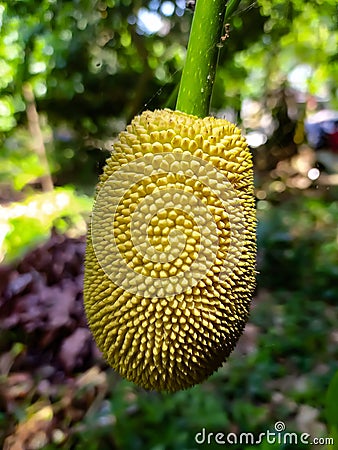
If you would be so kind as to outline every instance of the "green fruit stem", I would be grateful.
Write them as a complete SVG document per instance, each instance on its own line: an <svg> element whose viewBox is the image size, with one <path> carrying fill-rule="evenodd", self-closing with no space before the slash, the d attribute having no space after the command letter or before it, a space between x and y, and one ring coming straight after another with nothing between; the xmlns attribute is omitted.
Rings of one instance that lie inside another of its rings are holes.
<svg viewBox="0 0 338 450"><path fill-rule="evenodd" d="M215 76L219 50L219 44L221 40L226 7L226 0L197 0L189 40L186 59L182 74L176 107L177 110L200 117L205 117L209 115L210 104Z"/></svg>

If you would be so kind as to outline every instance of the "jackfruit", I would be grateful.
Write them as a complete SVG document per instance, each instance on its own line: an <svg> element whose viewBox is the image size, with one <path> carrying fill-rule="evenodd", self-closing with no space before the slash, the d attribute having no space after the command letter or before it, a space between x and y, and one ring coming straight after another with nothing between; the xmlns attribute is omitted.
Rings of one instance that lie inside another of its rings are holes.
<svg viewBox="0 0 338 450"><path fill-rule="evenodd" d="M166 110L146 111L135 118L119 136L107 161L98 184L87 241L85 263L84 302L88 323L98 346L109 363L120 375L146 389L172 392L188 388L203 381L221 366L235 346L248 319L251 299L255 285L256 229L253 180L252 158L244 137L235 125L225 120L212 117L200 118L177 111Z"/></svg>

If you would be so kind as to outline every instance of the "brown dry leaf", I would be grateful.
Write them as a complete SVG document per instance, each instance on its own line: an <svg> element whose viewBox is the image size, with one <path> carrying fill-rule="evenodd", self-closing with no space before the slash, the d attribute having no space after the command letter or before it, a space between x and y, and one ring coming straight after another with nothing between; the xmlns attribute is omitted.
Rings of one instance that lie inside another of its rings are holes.
<svg viewBox="0 0 338 450"><path fill-rule="evenodd" d="M311 406L307 405L300 405L295 420L298 432L307 433L313 436L317 436L319 437L324 435L326 431L326 428L323 423L320 423L319 418L319 410Z"/></svg>
<svg viewBox="0 0 338 450"><path fill-rule="evenodd" d="M54 233L50 240L25 256L22 261L13 267L1 267L0 294L0 327L4 330L15 330L16 335L21 337L26 344L27 350L12 361L2 360L2 367L15 371L31 369L38 372L41 367L50 367L54 369L47 378L55 377L60 380L75 370L86 370L99 360L100 355L88 330L84 312L82 295L83 279L83 261L85 245L85 238L72 239Z"/></svg>
<svg viewBox="0 0 338 450"><path fill-rule="evenodd" d="M53 410L50 404L48 404L41 402L37 402L27 409L27 419L19 423L16 427L15 432L6 438L4 444L4 450L36 450L44 448L48 444L51 428L53 416Z"/></svg>
<svg viewBox="0 0 338 450"><path fill-rule="evenodd" d="M256 351L257 347L257 342L260 330L256 325L248 323L245 327L243 334L240 338L236 347L234 351L239 354L246 355L250 354Z"/></svg>
<svg viewBox="0 0 338 450"><path fill-rule="evenodd" d="M77 328L71 335L64 339L59 352L59 358L63 367L67 372L71 372L74 368L83 366L83 359L87 356L88 352L88 346L90 346L92 340L90 332L87 328Z"/></svg>

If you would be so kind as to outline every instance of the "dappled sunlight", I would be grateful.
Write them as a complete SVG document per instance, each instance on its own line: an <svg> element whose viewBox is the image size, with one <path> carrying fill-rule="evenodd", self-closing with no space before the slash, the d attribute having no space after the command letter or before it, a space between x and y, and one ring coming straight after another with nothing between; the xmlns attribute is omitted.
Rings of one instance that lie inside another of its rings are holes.
<svg viewBox="0 0 338 450"><path fill-rule="evenodd" d="M71 188L63 187L65 188L57 188L51 192L34 194L27 197L24 202L14 202L5 206L0 206L0 230L2 231L0 249L0 262L4 261L8 263L16 259L29 249L33 248L38 242L43 242L50 234L50 230L54 227L60 231L69 233L74 237L83 235L87 229L86 221L93 202L87 197L78 197Z"/></svg>

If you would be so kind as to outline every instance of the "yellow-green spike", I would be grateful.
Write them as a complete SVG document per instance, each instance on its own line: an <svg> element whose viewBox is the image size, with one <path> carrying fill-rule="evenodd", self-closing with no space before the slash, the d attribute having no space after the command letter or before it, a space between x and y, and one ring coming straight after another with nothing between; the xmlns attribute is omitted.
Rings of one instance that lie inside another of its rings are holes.
<svg viewBox="0 0 338 450"><path fill-rule="evenodd" d="M112 367L124 377L148 390L175 391L187 388L203 381L223 363L236 344L248 318L250 302L255 284L256 225L251 154L239 129L228 121L211 117L201 118L176 111L166 110L146 111L135 118L125 131L121 132L99 181L87 243L85 266L84 299L88 322L99 348Z"/></svg>

